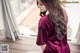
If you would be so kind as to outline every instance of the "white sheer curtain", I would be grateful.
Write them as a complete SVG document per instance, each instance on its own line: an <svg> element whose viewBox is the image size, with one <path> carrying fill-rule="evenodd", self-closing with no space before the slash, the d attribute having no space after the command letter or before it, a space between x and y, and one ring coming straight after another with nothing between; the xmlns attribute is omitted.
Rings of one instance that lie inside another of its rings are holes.
<svg viewBox="0 0 80 53"><path fill-rule="evenodd" d="M19 34L16 22L12 13L12 12L9 0L1 0L2 6L3 16L4 26L5 30L5 34L6 38L12 39L14 42L16 39L16 37L17 39ZM13 5L14 5L14 4L13 3Z"/></svg>
<svg viewBox="0 0 80 53"><path fill-rule="evenodd" d="M80 46L80 22L79 25L76 37L77 41L77 45L78 43Z"/></svg>

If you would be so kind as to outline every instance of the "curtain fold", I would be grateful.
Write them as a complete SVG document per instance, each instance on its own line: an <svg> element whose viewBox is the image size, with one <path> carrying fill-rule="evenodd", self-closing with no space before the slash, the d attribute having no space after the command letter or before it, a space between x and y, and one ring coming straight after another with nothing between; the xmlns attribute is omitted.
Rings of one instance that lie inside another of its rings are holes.
<svg viewBox="0 0 80 53"><path fill-rule="evenodd" d="M15 39L20 37L18 37L19 33L18 28L16 22L16 21L13 15L10 4L9 0L1 0L2 4L3 17L4 24L5 34L6 38L12 39L13 41L17 40Z"/></svg>
<svg viewBox="0 0 80 53"><path fill-rule="evenodd" d="M77 41L77 45L78 43L80 46L80 22L79 25L76 37Z"/></svg>

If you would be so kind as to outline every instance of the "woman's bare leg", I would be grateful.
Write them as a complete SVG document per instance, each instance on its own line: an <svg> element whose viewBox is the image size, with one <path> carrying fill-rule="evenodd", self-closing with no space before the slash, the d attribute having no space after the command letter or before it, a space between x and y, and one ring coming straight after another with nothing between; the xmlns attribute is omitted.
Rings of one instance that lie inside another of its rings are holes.
<svg viewBox="0 0 80 53"><path fill-rule="evenodd" d="M44 51L46 47L46 43L45 45L41 45L42 52L43 51Z"/></svg>

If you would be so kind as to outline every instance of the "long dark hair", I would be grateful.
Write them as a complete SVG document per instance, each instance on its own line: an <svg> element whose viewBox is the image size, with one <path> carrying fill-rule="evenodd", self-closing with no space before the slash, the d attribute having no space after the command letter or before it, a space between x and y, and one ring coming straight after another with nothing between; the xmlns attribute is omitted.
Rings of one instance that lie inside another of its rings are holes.
<svg viewBox="0 0 80 53"><path fill-rule="evenodd" d="M41 0L41 1L45 6L49 12L49 14L48 15L50 20L54 23L55 23L55 30L57 34L58 35L56 35L58 40L62 40L62 36L63 34L67 34L66 25L64 18L63 10L62 9L60 0Z"/></svg>

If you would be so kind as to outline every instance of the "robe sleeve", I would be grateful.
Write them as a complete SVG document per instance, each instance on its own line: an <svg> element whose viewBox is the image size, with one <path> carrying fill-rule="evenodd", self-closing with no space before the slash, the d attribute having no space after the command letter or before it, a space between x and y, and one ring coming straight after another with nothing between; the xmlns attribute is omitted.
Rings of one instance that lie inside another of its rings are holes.
<svg viewBox="0 0 80 53"><path fill-rule="evenodd" d="M40 26L38 26L38 34L36 44L39 45L43 45L47 43L47 33L48 33L44 25L43 24Z"/></svg>

